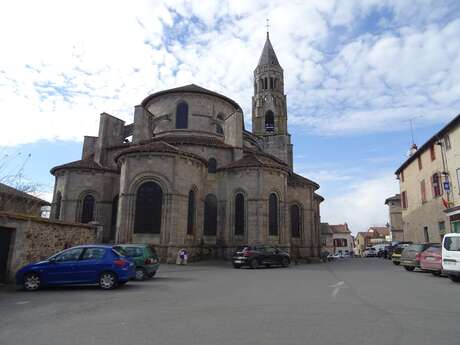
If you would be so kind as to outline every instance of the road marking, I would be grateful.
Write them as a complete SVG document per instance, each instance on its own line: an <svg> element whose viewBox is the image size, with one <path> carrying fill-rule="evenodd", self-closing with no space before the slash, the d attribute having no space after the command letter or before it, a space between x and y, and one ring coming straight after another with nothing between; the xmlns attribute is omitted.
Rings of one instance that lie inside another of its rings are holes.
<svg viewBox="0 0 460 345"><path fill-rule="evenodd" d="M15 303L18 305L22 305L27 304L30 302L28 301L20 301Z"/></svg>
<svg viewBox="0 0 460 345"><path fill-rule="evenodd" d="M345 281L339 281L339 282L333 285L328 286L331 287L335 288L334 289L332 292L331 297L336 298L336 297L339 292L341 288L347 288L347 287L344 282Z"/></svg>

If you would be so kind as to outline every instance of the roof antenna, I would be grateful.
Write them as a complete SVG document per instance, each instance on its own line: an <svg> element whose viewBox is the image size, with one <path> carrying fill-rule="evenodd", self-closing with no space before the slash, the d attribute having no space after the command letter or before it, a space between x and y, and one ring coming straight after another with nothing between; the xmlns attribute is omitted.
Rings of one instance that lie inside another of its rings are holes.
<svg viewBox="0 0 460 345"><path fill-rule="evenodd" d="M415 145L414 137L413 128L413 122L414 118L410 118L409 120L410 124L410 128L411 134L412 145Z"/></svg>
<svg viewBox="0 0 460 345"><path fill-rule="evenodd" d="M270 27L269 23L269 19L267 17L266 21L267 35L267 39L269 39L269 25Z"/></svg>

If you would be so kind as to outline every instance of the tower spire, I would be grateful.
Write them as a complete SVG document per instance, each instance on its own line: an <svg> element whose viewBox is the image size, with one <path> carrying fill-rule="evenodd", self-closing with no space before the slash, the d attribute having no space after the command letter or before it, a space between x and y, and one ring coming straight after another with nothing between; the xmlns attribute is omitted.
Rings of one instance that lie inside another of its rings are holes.
<svg viewBox="0 0 460 345"><path fill-rule="evenodd" d="M278 60L269 38L269 19L266 20L267 35L265 43L257 66L254 71L254 93L252 105L252 129L254 134L263 139L263 147L265 151L274 155L286 163L292 168L292 146L287 126L287 114L286 97L284 94L284 81L283 70Z"/></svg>
<svg viewBox="0 0 460 345"><path fill-rule="evenodd" d="M266 27L266 32L267 34L266 41L263 48L258 64L258 66L265 65L276 65L281 67L279 63L273 47L270 41L269 34L269 19L266 19L267 22Z"/></svg>

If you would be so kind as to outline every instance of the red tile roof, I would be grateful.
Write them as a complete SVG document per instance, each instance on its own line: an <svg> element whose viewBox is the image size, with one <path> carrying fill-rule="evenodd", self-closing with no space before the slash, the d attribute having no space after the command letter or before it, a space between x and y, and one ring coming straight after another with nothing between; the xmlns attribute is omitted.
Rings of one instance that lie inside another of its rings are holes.
<svg viewBox="0 0 460 345"><path fill-rule="evenodd" d="M368 233L375 232L373 233L378 235L376 236L381 236L381 237L385 236L389 236L390 234L390 229L386 227L371 227L368 229Z"/></svg>
<svg viewBox="0 0 460 345"><path fill-rule="evenodd" d="M287 171L288 169L286 165L280 163L276 160L266 155L260 154L253 152L246 152L242 158L219 168L218 170L225 170L242 168L253 167L261 167L277 169Z"/></svg>
<svg viewBox="0 0 460 345"><path fill-rule="evenodd" d="M232 148L232 146L225 143L219 138L211 136L199 135L195 135L191 134L183 135L167 134L169 135L162 135L157 138L153 138L146 141L143 141L139 144L146 144L146 143L162 141L174 145L197 145L218 147L225 148Z"/></svg>
<svg viewBox="0 0 460 345"><path fill-rule="evenodd" d="M348 227L347 223L344 224L330 225L331 228L334 233L351 233Z"/></svg>
<svg viewBox="0 0 460 345"><path fill-rule="evenodd" d="M159 152L176 154L193 158L198 160L202 162L207 166L207 161L202 157L198 155L181 150L174 146L166 142L162 141L155 141L146 144L132 145L128 148L120 151L115 157L115 160L118 160L121 156L132 153L153 152Z"/></svg>
<svg viewBox="0 0 460 345"><path fill-rule="evenodd" d="M59 170L73 170L86 169L103 171L112 172L118 172L118 170L110 167L103 166L100 164L94 161L94 157L93 155L85 159L75 161L52 168L50 171L53 175Z"/></svg>
<svg viewBox="0 0 460 345"><path fill-rule="evenodd" d="M144 107L153 99L160 96L172 93L185 93L183 92L192 93L205 94L213 96L220 98L225 101L231 103L237 110L242 111L240 106L233 100L223 95L213 91L204 88L194 84L190 84L183 86L174 88L166 90L160 91L150 95L141 102L142 106Z"/></svg>
<svg viewBox="0 0 460 345"><path fill-rule="evenodd" d="M288 184L291 185L299 185L297 184L304 185L312 185L318 189L319 187L319 185L315 182L308 179L300 175L293 172L289 175L288 182ZM318 194L318 196L324 200L325 199L320 196Z"/></svg>

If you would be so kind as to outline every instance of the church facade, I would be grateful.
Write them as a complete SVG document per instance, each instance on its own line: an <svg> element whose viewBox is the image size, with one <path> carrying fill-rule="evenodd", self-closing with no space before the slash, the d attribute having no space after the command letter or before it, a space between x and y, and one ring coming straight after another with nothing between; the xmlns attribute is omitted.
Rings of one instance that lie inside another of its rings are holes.
<svg viewBox="0 0 460 345"><path fill-rule="evenodd" d="M51 218L84 223L95 221L103 226L105 242L152 243L164 260L173 261L179 248L187 248L193 257L227 258L239 245L261 243L270 244L290 251L299 257L318 257L320 250L320 204L324 199L315 192L320 185L293 172L293 149L287 125L287 111L283 72L267 34L267 39L257 67L254 72L254 95L252 99L252 132L245 130L242 109L236 102L225 96L193 84L151 94L135 107L133 123L127 124L122 120L105 113L101 114L98 137L85 136L81 160L54 167L51 171L55 178Z"/></svg>

